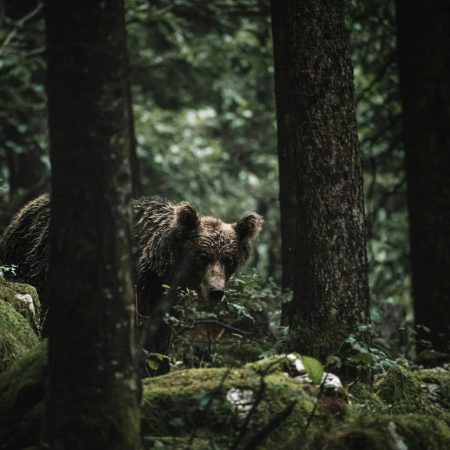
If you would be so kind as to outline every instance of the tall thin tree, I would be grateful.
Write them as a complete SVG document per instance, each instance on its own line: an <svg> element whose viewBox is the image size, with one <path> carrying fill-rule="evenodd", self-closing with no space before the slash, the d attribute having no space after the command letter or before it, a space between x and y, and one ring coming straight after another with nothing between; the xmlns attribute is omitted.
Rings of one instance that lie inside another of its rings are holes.
<svg viewBox="0 0 450 450"><path fill-rule="evenodd" d="M426 1L412 0L398 0L397 5L400 84L403 109L403 138L405 149L405 162L408 190L408 204L410 228L410 240L415 322L423 327L418 328L418 347L423 349L423 340L431 341L434 348L443 351L450 351L450 139L450 34L448 28L450 21L450 2L437 0Z"/></svg>
<svg viewBox="0 0 450 450"><path fill-rule="evenodd" d="M139 424L135 354L134 301L131 262L131 209L129 96L123 0L88 1L46 0L45 7L48 61L48 96L52 182L50 235L49 302L48 326L49 338L49 378L46 409L47 438L51 448L78 449L138 449Z"/></svg>
<svg viewBox="0 0 450 450"><path fill-rule="evenodd" d="M346 335L355 329L357 324L369 322L369 305L361 159L358 141L354 97L353 74L344 17L344 1L329 2L324 0L272 0L272 21L275 61L275 85L280 163L280 199L284 248L283 270L288 272L293 285L294 299L286 313L291 329L291 346L300 351L320 358L335 352Z"/></svg>

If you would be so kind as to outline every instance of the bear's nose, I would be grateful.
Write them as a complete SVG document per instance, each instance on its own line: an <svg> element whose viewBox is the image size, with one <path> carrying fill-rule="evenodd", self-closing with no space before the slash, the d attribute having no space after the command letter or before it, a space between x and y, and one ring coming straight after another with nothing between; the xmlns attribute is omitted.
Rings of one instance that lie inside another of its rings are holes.
<svg viewBox="0 0 450 450"><path fill-rule="evenodd" d="M211 300L216 302L221 301L224 295L224 290L219 288L212 288L211 290L210 288L209 295Z"/></svg>

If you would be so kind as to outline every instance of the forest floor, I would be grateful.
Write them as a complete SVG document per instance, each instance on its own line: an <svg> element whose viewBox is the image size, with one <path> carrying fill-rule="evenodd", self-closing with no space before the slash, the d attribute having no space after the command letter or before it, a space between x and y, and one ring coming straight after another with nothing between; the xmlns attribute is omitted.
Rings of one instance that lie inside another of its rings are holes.
<svg viewBox="0 0 450 450"><path fill-rule="evenodd" d="M408 362L405 358L394 361L374 376L370 385L358 380L342 386L338 377L323 374L323 367L313 359L294 354L279 354L270 339L245 335L245 313L228 328L221 326L227 317L200 316L208 331L194 333L195 326L178 336L178 352L172 358L172 371L166 375L143 379L141 425L144 448L249 450L254 448L269 449L390 449L394 450L450 448L450 366L442 361L437 367L426 367ZM0 449L38 448L47 366L46 341L40 339L37 325L39 318L39 301L33 287L0 281ZM215 339L206 339L207 352L198 351L205 336L210 336L214 332Z"/></svg>

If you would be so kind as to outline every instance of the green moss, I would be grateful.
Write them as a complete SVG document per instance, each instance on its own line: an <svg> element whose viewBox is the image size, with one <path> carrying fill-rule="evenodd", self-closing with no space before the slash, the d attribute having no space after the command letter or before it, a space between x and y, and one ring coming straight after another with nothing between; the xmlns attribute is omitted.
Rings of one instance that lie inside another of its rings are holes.
<svg viewBox="0 0 450 450"><path fill-rule="evenodd" d="M442 407L443 407L450 411L450 380L448 379L444 381L439 385L437 396L438 394L438 401Z"/></svg>
<svg viewBox="0 0 450 450"><path fill-rule="evenodd" d="M290 373L292 369L292 364L286 356L282 355L276 355L246 364L244 368L252 370L260 375L265 375L278 372L279 373L283 372ZM297 353L296 356L300 357Z"/></svg>
<svg viewBox="0 0 450 450"><path fill-rule="evenodd" d="M0 372L4 371L14 360L21 357L38 342L39 328L38 326L40 306L38 297L36 291L33 287L23 284L6 282L0 279ZM32 306L34 313L30 308L28 303L19 297L26 296L24 300L32 300Z"/></svg>
<svg viewBox="0 0 450 450"><path fill-rule="evenodd" d="M232 388L253 392L253 398L257 398L261 389L262 377L253 370L245 369L195 369L179 371L144 381L142 413L142 429L147 448L166 443L170 449L169 441L190 442L193 430L195 434L193 449L210 448L210 442L226 448L232 443L244 419L226 397ZM37 444L43 406L46 365L46 344L42 343L30 351L0 376L0 448L17 449ZM313 402L300 384L281 373L273 373L264 377L265 388L259 404L251 418L243 443L250 439L295 401L292 413L266 439L268 447L272 448L279 439L291 430L297 430L304 427L313 407Z"/></svg>
<svg viewBox="0 0 450 450"><path fill-rule="evenodd" d="M245 416L226 398L232 388L250 392L254 400L262 392L259 403L252 414L239 448L243 448L259 433L269 426L270 432L257 448L288 450L294 448L334 450L403 450L438 450L450 447L450 430L446 422L449 413L444 407L445 399L440 404L427 398L423 385L429 383L438 387L441 393L449 389L449 374L442 371L425 371L411 372L402 367L395 367L376 384L376 393L361 383L353 386L350 391L353 405L351 414L332 417L321 415L320 403L307 431L305 427L310 418L316 392L285 375L286 358L275 357L245 365L239 369L195 369L176 371L163 376L145 380L143 384L142 427L144 448L190 448L194 450L231 448L243 425ZM0 376L0 449L21 449L38 443L43 404L46 363L46 345L43 343L35 347ZM292 411L280 424L273 425L275 420L295 401ZM414 414L398 414L406 410ZM103 420L105 412L98 419ZM262 382L265 388L261 391Z"/></svg>
<svg viewBox="0 0 450 450"><path fill-rule="evenodd" d="M321 430L316 430L314 436L305 448L312 449L320 448L324 450L397 450L401 449L416 450L441 450L450 446L450 429L443 423L433 417L418 414L410 415L387 415L375 417L368 415L361 416L343 426L333 426L326 434ZM286 445L285 449L292 448Z"/></svg>
<svg viewBox="0 0 450 450"><path fill-rule="evenodd" d="M176 449L203 450L211 450L210 440L206 439L199 438L197 437L193 439L189 437L158 436L145 436L142 443L144 449L158 449L158 448L171 450Z"/></svg>
<svg viewBox="0 0 450 450"><path fill-rule="evenodd" d="M27 284L8 282L0 280L0 300L4 301L12 305L16 311L20 313L30 324L30 325L38 335L40 331L40 314L41 310L39 298L34 287ZM33 301L34 313L31 310L27 303L21 300L17 296L24 296L29 295Z"/></svg>
<svg viewBox="0 0 450 450"><path fill-rule="evenodd" d="M8 370L0 375L0 449L21 449L38 443L39 435L39 428L42 415L46 367L47 363L47 348L46 343L42 342L31 350L22 358L11 365Z"/></svg>
<svg viewBox="0 0 450 450"><path fill-rule="evenodd" d="M224 338L224 339L216 341L213 346L214 351L218 356L221 366L232 367L239 367L250 361L254 361L258 359L259 355L270 348L270 344L253 341L246 339L230 339Z"/></svg>
<svg viewBox="0 0 450 450"><path fill-rule="evenodd" d="M13 361L23 356L34 346L38 343L38 338L29 323L21 314L14 309L13 305L0 299L0 372L4 371Z"/></svg>
<svg viewBox="0 0 450 450"><path fill-rule="evenodd" d="M410 416L401 416L395 419L398 434L404 438L409 450L440 450L450 447L450 428L441 421L434 417L418 414Z"/></svg>
<svg viewBox="0 0 450 450"><path fill-rule="evenodd" d="M380 398L367 384L363 383L357 383L349 388L349 394L350 400L353 406L353 410L358 411L364 411L373 413L386 411L386 405Z"/></svg>
<svg viewBox="0 0 450 450"><path fill-rule="evenodd" d="M142 409L142 428L144 435L159 436L190 436L193 431L201 439L211 439L215 442L230 443L243 422L243 417L238 414L234 407L227 399L227 393L233 388L253 392L253 398L257 398L261 387L262 378L254 370L244 369L193 369L174 372L164 376L146 380L144 384L144 403ZM250 439L256 432L266 426L292 402L296 402L292 412L286 419L267 439L268 443L275 442L291 428L297 429L304 426L313 406L313 402L299 383L280 373L274 373L264 377L265 389L260 402L251 417L246 439Z"/></svg>
<svg viewBox="0 0 450 450"><path fill-rule="evenodd" d="M375 388L376 392L382 400L389 404L395 404L410 405L413 413L417 405L421 404L425 401L423 392L421 388L420 384L414 376L412 372L402 366L396 365L390 369L386 375L380 381L376 383ZM407 410L402 412L408 412Z"/></svg>
<svg viewBox="0 0 450 450"><path fill-rule="evenodd" d="M288 339L286 342L284 350L288 352L297 351L303 354L314 357L324 362L329 355L337 354L340 350L342 344L353 330L345 324L332 322L328 323L321 323L319 327L310 323L306 323L296 324L295 329L289 333Z"/></svg>

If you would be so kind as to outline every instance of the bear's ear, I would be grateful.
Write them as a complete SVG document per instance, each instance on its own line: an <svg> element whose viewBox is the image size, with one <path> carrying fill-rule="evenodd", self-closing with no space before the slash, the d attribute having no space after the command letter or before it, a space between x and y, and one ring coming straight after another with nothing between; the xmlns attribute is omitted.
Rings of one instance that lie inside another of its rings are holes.
<svg viewBox="0 0 450 450"><path fill-rule="evenodd" d="M258 235L262 228L263 222L263 218L259 215L255 213L248 213L242 217L234 226L239 239L243 241L252 239Z"/></svg>
<svg viewBox="0 0 450 450"><path fill-rule="evenodd" d="M180 236L182 236L192 231L197 228L198 224L198 214L196 210L193 206L186 202L183 202L176 205L175 212L175 227Z"/></svg>

